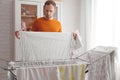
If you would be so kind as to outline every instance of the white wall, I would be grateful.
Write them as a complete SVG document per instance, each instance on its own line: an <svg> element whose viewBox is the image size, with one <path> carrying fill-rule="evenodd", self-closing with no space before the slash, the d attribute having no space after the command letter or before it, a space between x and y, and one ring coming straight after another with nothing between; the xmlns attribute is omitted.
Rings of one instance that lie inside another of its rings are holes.
<svg viewBox="0 0 120 80"><path fill-rule="evenodd" d="M14 0L0 0L0 58L2 58L9 61L13 59L12 58L14 53L14 35L13 28L14 30L13 22L14 24L13 20L14 18L13 9L14 11L13 4ZM79 26L80 25L79 22L79 18L80 14L79 16L80 11L79 10L80 0L63 0L62 3L63 7L62 5L62 18L63 32L72 32L76 30ZM7 72L0 69L0 80L7 80L6 77L5 73ZM4 64L6 63L0 60L0 66L2 65L6 65ZM31 0L27 0L29 1ZM42 1L44 0L40 0Z"/></svg>
<svg viewBox="0 0 120 80"><path fill-rule="evenodd" d="M69 31L67 32L71 31L72 32L76 30L77 28L78 26L79 28L79 19L80 13L79 15L80 11L79 10L80 0L63 0L63 3L62 10L63 8L62 12L63 10L62 15L62 19L63 27L63 31Z"/></svg>

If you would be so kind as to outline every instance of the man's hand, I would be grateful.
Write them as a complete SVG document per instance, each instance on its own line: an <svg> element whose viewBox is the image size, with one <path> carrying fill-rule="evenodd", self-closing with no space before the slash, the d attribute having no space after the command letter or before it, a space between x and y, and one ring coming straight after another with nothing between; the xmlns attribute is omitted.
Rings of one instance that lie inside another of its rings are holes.
<svg viewBox="0 0 120 80"><path fill-rule="evenodd" d="M17 39L20 39L20 35L19 31L15 31L15 35Z"/></svg>
<svg viewBox="0 0 120 80"><path fill-rule="evenodd" d="M77 37L77 33L73 33L73 37L75 41Z"/></svg>

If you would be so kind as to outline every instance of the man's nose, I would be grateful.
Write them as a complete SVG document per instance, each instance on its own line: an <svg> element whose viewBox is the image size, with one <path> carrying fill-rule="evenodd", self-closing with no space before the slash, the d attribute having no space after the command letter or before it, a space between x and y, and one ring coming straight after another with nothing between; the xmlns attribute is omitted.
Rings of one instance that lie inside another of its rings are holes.
<svg viewBox="0 0 120 80"><path fill-rule="evenodd" d="M50 11L48 11L47 13L49 16L50 12Z"/></svg>

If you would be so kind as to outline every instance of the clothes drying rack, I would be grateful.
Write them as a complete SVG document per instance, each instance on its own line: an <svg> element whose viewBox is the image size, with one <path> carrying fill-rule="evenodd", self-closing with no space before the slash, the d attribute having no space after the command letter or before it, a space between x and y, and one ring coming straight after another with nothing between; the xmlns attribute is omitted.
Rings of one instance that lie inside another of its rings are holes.
<svg viewBox="0 0 120 80"><path fill-rule="evenodd" d="M88 72L87 67L90 63L87 61L83 60L79 58L71 58L73 59L69 59L59 60L61 59L57 60L55 60L51 61L53 60L43 61L45 60L41 61L7 61L7 67L1 67L0 65L0 68L8 72L8 76L10 80L17 80L16 73L15 75L15 70L19 68L27 68L25 67L30 68L34 67L35 69L35 67L38 68L38 67L41 68L46 67L50 67L65 66L77 65L84 64L85 66L85 70L86 68L85 73L87 73ZM2 58L1 60L3 60ZM4 61L6 61L5 59Z"/></svg>
<svg viewBox="0 0 120 80"><path fill-rule="evenodd" d="M105 50L107 50L107 48L105 48L104 52L102 51L97 51L97 50L95 47L94 49L87 51L83 54L78 56L78 57L70 59L58 60L51 60L43 61L45 60L41 61L8 61L4 59L0 58L0 60L7 62L7 66L5 67L0 66L0 68L6 71L8 71L10 79L11 80L17 80L17 79L16 75L14 71L18 68L25 67L31 68L32 67L54 67L64 65L70 66L71 65L76 65L85 64L86 68L85 66L85 73L89 73L89 66L105 57L105 56L110 55L112 54L110 53L114 53L115 50L114 49L110 49L109 52ZM92 53L93 53L96 52L98 54L102 54L102 56L100 56L97 58L93 60L91 60L91 57L90 57ZM108 54L105 53L107 52Z"/></svg>

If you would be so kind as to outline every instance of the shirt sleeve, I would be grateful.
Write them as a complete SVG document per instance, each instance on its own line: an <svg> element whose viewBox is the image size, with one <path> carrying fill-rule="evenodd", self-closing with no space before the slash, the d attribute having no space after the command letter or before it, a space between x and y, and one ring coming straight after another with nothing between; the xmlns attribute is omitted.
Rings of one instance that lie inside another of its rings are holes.
<svg viewBox="0 0 120 80"><path fill-rule="evenodd" d="M60 27L59 32L62 32L62 27L60 22Z"/></svg>

